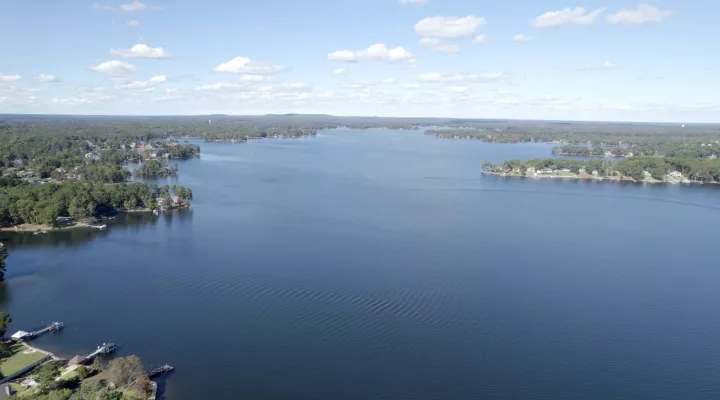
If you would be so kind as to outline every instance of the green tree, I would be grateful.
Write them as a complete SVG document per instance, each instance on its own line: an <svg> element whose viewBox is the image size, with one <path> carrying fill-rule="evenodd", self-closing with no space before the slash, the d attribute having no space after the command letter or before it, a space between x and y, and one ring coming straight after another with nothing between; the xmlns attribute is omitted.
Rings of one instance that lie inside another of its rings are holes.
<svg viewBox="0 0 720 400"><path fill-rule="evenodd" d="M41 387L47 390L51 388L55 382L55 380L60 374L60 366L57 362L53 361L49 361L41 365L36 371Z"/></svg>
<svg viewBox="0 0 720 400"><path fill-rule="evenodd" d="M134 355L132 355L127 357L114 359L109 363L105 373L109 381L118 387L126 387L130 385L142 376L146 375L140 358Z"/></svg>
<svg viewBox="0 0 720 400"><path fill-rule="evenodd" d="M95 358L92 365L92 369L95 371L99 372L104 370L104 367L100 361L99 358Z"/></svg>
<svg viewBox="0 0 720 400"><path fill-rule="evenodd" d="M5 274L6 270L6 263L5 261L8 257L8 252L3 243L0 243L0 282L4 281ZM3 328L2 333L4 336L4 330Z"/></svg>
<svg viewBox="0 0 720 400"><path fill-rule="evenodd" d="M4 338L7 328L8 324L12 321L11 317L8 313L4 312L0 312L0 338Z"/></svg>
<svg viewBox="0 0 720 400"><path fill-rule="evenodd" d="M76 369L76 372L78 376L81 380L83 380L87 378L89 374L89 370L86 366L82 365Z"/></svg>

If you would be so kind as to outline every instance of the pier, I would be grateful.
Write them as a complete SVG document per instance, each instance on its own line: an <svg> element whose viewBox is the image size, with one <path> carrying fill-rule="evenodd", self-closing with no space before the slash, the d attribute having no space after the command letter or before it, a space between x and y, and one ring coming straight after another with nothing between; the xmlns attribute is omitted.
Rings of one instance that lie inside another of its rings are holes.
<svg viewBox="0 0 720 400"><path fill-rule="evenodd" d="M166 364L162 366L154 369L147 373L147 378L152 378L162 374L170 372L174 370L174 367L171 366L167 364Z"/></svg>
<svg viewBox="0 0 720 400"><path fill-rule="evenodd" d="M46 327L32 332L19 331L12 335L11 339L18 341L26 341L34 339L48 332L55 331L61 331L64 327L64 323L56 321Z"/></svg>
<svg viewBox="0 0 720 400"><path fill-rule="evenodd" d="M119 346L113 343L104 343L95 350L95 351L85 356L76 356L71 359L68 364L71 365L79 365L88 363L93 361L98 355L105 354L110 354L117 350Z"/></svg>

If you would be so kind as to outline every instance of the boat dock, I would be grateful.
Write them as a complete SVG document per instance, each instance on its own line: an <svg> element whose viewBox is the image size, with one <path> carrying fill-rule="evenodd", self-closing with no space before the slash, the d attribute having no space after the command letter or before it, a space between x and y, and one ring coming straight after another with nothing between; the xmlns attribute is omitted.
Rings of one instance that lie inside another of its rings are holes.
<svg viewBox="0 0 720 400"><path fill-rule="evenodd" d="M102 346L98 346L97 350L96 350L79 360L78 364L83 364L89 362L93 360L98 356L102 354L109 354L121 347L113 343L103 343Z"/></svg>
<svg viewBox="0 0 720 400"><path fill-rule="evenodd" d="M167 364L166 364L162 366L154 369L147 373L147 378L152 378L162 374L170 372L174 370L174 367L171 366Z"/></svg>
<svg viewBox="0 0 720 400"><path fill-rule="evenodd" d="M19 341L26 341L34 339L48 332L55 331L61 331L64 327L64 323L56 321L46 327L32 332L19 331L11 336L12 339Z"/></svg>

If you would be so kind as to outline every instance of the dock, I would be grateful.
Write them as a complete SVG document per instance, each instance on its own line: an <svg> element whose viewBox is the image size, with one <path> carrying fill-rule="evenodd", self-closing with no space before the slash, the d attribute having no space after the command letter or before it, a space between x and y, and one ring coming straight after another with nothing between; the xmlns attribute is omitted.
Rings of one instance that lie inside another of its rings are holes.
<svg viewBox="0 0 720 400"><path fill-rule="evenodd" d="M152 378L162 374L170 372L174 370L174 367L169 365L170 364L166 364L162 366L154 369L147 373L147 378Z"/></svg>
<svg viewBox="0 0 720 400"><path fill-rule="evenodd" d="M64 327L64 322L56 321L42 329L31 332L19 331L11 336L12 339L19 341L26 341L34 339L48 332L55 331L61 331Z"/></svg>
<svg viewBox="0 0 720 400"><path fill-rule="evenodd" d="M117 350L119 346L113 343L104 343L95 350L95 351L85 356L75 356L69 361L69 365L78 365L85 364L91 362L99 355L110 354Z"/></svg>

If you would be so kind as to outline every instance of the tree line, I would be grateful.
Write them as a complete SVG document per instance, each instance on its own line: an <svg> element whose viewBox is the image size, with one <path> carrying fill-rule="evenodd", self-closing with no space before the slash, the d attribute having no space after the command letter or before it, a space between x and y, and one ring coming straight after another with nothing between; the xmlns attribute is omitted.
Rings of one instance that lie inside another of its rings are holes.
<svg viewBox="0 0 720 400"><path fill-rule="evenodd" d="M105 184L96 184L85 182L66 182L41 185L25 185L0 188L0 227L10 227L26 223L50 226L55 225L58 217L68 217L78 220L93 217L107 216L122 211L144 209L148 210L156 207L158 197L169 197L169 191L162 190L158 185L149 183ZM189 188L174 193L187 200L192 197L192 192Z"/></svg>
<svg viewBox="0 0 720 400"><path fill-rule="evenodd" d="M585 172L589 174L595 171L601 176L624 176L640 181L650 178L658 180L665 180L668 174L676 172L693 181L705 183L720 183L720 159L691 159L648 157L630 157L616 163L608 160L599 160L595 159L583 160L560 158L535 159L526 161L518 160L507 160L500 164L484 162L482 166L482 170L490 172L507 173L516 172L524 176L530 167L536 170L568 170L574 173Z"/></svg>

